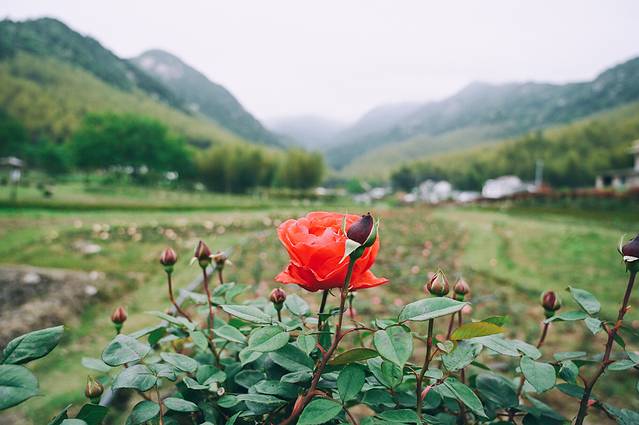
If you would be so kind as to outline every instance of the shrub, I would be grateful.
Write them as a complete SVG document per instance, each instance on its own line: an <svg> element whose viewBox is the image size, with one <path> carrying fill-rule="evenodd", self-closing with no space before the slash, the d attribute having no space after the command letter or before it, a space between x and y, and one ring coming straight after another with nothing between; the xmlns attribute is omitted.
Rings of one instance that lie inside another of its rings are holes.
<svg viewBox="0 0 639 425"><path fill-rule="evenodd" d="M639 236L618 249L630 275L616 321L602 319L599 302L591 293L571 286L568 290L580 310L561 311L561 299L553 290L543 293L540 303L546 314L536 345L504 337L506 317L469 320L469 284L461 279L452 286L442 271L437 271L424 287L430 296L405 305L398 317L374 318L366 324L356 318L353 306L353 293L389 283L387 279L375 276L370 270L379 252L378 223L369 215L361 217L331 213L311 213L297 220L287 220L277 230L291 262L275 279L284 284L296 284L321 297L319 312L315 314L304 299L276 287L267 300L236 301L248 287L224 281L223 271L228 259L225 253L213 253L205 243L199 242L191 262L201 269L203 292L187 292L189 305L180 305L173 296L172 277L179 259L169 247L159 258L166 273L170 311L150 313L162 320L154 326L138 330L126 330L127 312L118 307L111 316L117 336L103 349L101 359L84 359L83 364L100 375L89 379L84 393L89 400L73 420L68 419L68 406L49 424L101 424L108 411L108 391L131 389L142 397L128 414L127 424L324 424L480 424L519 423L527 425L568 424L571 420L537 398L539 394L557 390L575 399L574 423L581 425L590 409L599 409L622 425L638 423L639 413L610 405L592 394L600 375L638 368L639 356L623 342L624 322L639 265ZM5 348L0 369L0 409L8 408L38 393L35 378L22 364L46 355L57 343L62 332L59 327L20 336ZM548 331L567 322L583 322L590 332L607 334L603 356L580 352L559 352L544 356L542 352ZM483 352L504 357L517 364L514 375L499 373L481 356ZM368 406L370 412L363 417L351 409L358 404ZM339 307L327 307L333 295Z"/></svg>

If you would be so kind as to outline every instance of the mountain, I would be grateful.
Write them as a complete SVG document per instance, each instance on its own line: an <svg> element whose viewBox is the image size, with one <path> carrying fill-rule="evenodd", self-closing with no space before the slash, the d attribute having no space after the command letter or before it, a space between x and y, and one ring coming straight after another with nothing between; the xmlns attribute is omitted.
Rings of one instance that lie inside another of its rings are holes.
<svg viewBox="0 0 639 425"><path fill-rule="evenodd" d="M384 158L389 166L419 156L425 156L494 141L557 124L565 123L639 99L639 58L635 58L603 72L592 81L560 85L528 82L497 85L482 83L472 83L453 96L441 101L423 104L390 126L379 131L370 131L364 134L359 133L327 151L328 163L339 169L346 167L347 175L360 170L370 162L371 157ZM359 166L350 167L356 157Z"/></svg>
<svg viewBox="0 0 639 425"><path fill-rule="evenodd" d="M15 56L17 52L24 52L56 59L60 61L83 69L99 79L124 91L139 89L156 98L174 107L180 107L180 101L173 93L157 81L127 61L118 57L93 38L79 34L58 20L50 18L43 18L19 22L7 20L0 21L0 59L7 59Z"/></svg>
<svg viewBox="0 0 639 425"><path fill-rule="evenodd" d="M247 112L234 96L224 87L211 81L203 74L185 63L177 57L165 51L159 50L148 50L130 61L147 73L159 80L177 96L184 101L187 108L195 113L199 113L220 124L246 139L270 145L279 145L280 141L275 135L267 130L257 119Z"/></svg>
<svg viewBox="0 0 639 425"><path fill-rule="evenodd" d="M346 127L344 123L312 115L302 115L298 116L279 118L270 120L267 125L271 130L285 137L290 144L301 146L305 148L317 150L324 150L336 143L336 135Z"/></svg>
<svg viewBox="0 0 639 425"><path fill-rule="evenodd" d="M249 133L237 130L237 117L229 116L228 122L221 116L216 120L189 107L190 102L180 94L132 62L119 57L92 38L79 34L58 20L47 18L17 22L6 20L0 21L0 108L23 124L33 137L45 136L57 140L64 140L74 132L87 112L101 112L132 113L156 118L187 138L193 145L204 146L214 143L255 143L277 145L276 139L265 136L252 138ZM263 129L222 86L217 86L223 103L229 104L252 128Z"/></svg>

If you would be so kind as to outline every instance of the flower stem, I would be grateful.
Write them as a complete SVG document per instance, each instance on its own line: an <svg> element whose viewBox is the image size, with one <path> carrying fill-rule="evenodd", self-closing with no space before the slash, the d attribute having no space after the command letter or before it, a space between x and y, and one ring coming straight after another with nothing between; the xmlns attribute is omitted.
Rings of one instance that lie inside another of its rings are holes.
<svg viewBox="0 0 639 425"><path fill-rule="evenodd" d="M328 288L323 291L318 317L318 332L321 332L322 328L322 318L326 304L329 292Z"/></svg>
<svg viewBox="0 0 639 425"><path fill-rule="evenodd" d="M163 413L162 402L158 385L155 386L155 387L157 398L157 402L159 406L159 425L164 425Z"/></svg>
<svg viewBox="0 0 639 425"><path fill-rule="evenodd" d="M217 269L218 278L220 285L223 285L224 283L223 275L223 271L222 267L218 266Z"/></svg>
<svg viewBox="0 0 639 425"><path fill-rule="evenodd" d="M597 370L594 375L590 380L585 382L585 386L577 416L576 415L575 425L582 425L586 416L592 391L597 381L611 362L610 359L614 340L623 322L623 319L627 311L636 275L636 271L631 270L626 290L618 315L617 321L614 327L608 333L608 337L603 358Z"/></svg>
<svg viewBox="0 0 639 425"><path fill-rule="evenodd" d="M280 423L280 425L287 425L294 422L301 413L306 405L309 403L316 394L317 386L324 370L328 362L336 350L343 336L341 332L348 290L352 276L354 265L356 260L350 259L347 272L344 283L341 289L340 296L340 308L335 333L335 337L331 345L322 356L320 363L314 372L310 387L299 403L296 402L295 406L289 417ZM325 299L322 303L325 304Z"/></svg>
<svg viewBox="0 0 639 425"><path fill-rule="evenodd" d="M428 369L431 360L432 342L433 335L434 319L430 319L428 322L427 341L426 340L427 349L422 368L416 382L416 396L417 400L416 405L416 412L418 417L421 418L422 408L422 400L421 396L424 376Z"/></svg>
<svg viewBox="0 0 639 425"><path fill-rule="evenodd" d="M182 309L176 301L173 294L172 283L172 275L171 273L167 273L168 288L170 301L173 305L178 313L180 314L188 320L192 322L192 320L190 316Z"/></svg>
<svg viewBox="0 0 639 425"><path fill-rule="evenodd" d="M217 351L213 340L214 326L214 308L212 302L212 298L209 286L209 282L208 275L206 271L206 267L202 267L203 277L203 284L207 298L208 308L208 337L209 347L212 353L215 358L217 366L220 366L219 355Z"/></svg>

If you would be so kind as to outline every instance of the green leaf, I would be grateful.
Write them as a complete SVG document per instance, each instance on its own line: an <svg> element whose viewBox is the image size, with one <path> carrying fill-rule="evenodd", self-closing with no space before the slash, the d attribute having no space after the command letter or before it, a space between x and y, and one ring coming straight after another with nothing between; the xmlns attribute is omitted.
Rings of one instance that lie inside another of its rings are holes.
<svg viewBox="0 0 639 425"><path fill-rule="evenodd" d="M519 401L516 392L516 390L510 381L502 376L490 373L484 373L476 377L476 386L482 396L482 398L490 402L497 408L506 409L515 407L519 405Z"/></svg>
<svg viewBox="0 0 639 425"><path fill-rule="evenodd" d="M278 380L262 380L252 386L249 390L249 392L256 392L260 394L273 395L285 399L289 399L293 400L297 397L300 390L299 386L289 383L282 382Z"/></svg>
<svg viewBox="0 0 639 425"><path fill-rule="evenodd" d="M258 352L270 352L275 351L287 345L290 337L288 332L278 326L267 326L254 330L250 335L248 343L248 348L253 351Z"/></svg>
<svg viewBox="0 0 639 425"><path fill-rule="evenodd" d="M508 324L509 320L508 316L492 316L482 320L482 322L491 323L492 323L498 326L503 327L507 322Z"/></svg>
<svg viewBox="0 0 639 425"><path fill-rule="evenodd" d="M451 335L450 340L456 341L459 340L464 340L472 338L498 334L505 332L505 329L492 323L486 322L474 322L464 324L456 329Z"/></svg>
<svg viewBox="0 0 639 425"><path fill-rule="evenodd" d="M244 366L255 361L260 358L263 354L263 353L251 351L246 347L239 352L239 358L241 362L241 365Z"/></svg>
<svg viewBox="0 0 639 425"><path fill-rule="evenodd" d="M64 419L61 423L61 425L89 425L83 420L74 418L72 419Z"/></svg>
<svg viewBox="0 0 639 425"><path fill-rule="evenodd" d="M236 397L240 400L244 401L249 410L255 414L259 415L267 413L273 411L279 407L286 402L278 398L271 395L258 394L252 393L254 394L241 394Z"/></svg>
<svg viewBox="0 0 639 425"><path fill-rule="evenodd" d="M157 377L146 365L139 364L123 369L116 377L112 385L113 389L126 388L133 388L142 391L146 391L156 385L157 381Z"/></svg>
<svg viewBox="0 0 639 425"><path fill-rule="evenodd" d="M520 340L511 340L511 342L516 348L519 351L525 355L535 360L539 359L542 355L538 348L530 344Z"/></svg>
<svg viewBox="0 0 639 425"><path fill-rule="evenodd" d="M465 306L470 303L465 302L461 302L445 297L438 297L436 298L427 298L409 304L404 307L400 313L398 321L402 322L407 321L424 321L458 312Z"/></svg>
<svg viewBox="0 0 639 425"><path fill-rule="evenodd" d="M231 315L239 318L246 321L254 323L263 324L270 324L272 321L271 317L258 308L253 306L241 305L222 305L221 308L226 312Z"/></svg>
<svg viewBox="0 0 639 425"><path fill-rule="evenodd" d="M68 418L68 411L72 404L69 404L63 409L53 418L49 421L48 425L61 425L61 424L63 420Z"/></svg>
<svg viewBox="0 0 639 425"><path fill-rule="evenodd" d="M147 400L143 400L135 405L126 421L126 425L138 425L143 424L151 420L157 416L160 411L160 407L157 403Z"/></svg>
<svg viewBox="0 0 639 425"><path fill-rule="evenodd" d="M595 335L602 330L602 321L596 318L591 317L587 317L584 321L585 324L592 334Z"/></svg>
<svg viewBox="0 0 639 425"><path fill-rule="evenodd" d="M204 385L199 383L195 380L187 376L185 376L182 381L186 386L188 388L196 391L207 390L210 388L209 385Z"/></svg>
<svg viewBox="0 0 639 425"><path fill-rule="evenodd" d="M456 398L469 408L472 412L481 417L486 417L481 401L469 387L462 383L452 378L447 378L444 382L445 387L451 391Z"/></svg>
<svg viewBox="0 0 639 425"><path fill-rule="evenodd" d="M344 352L338 355L331 360L329 364L334 366L347 364L366 360L374 358L379 356L379 353L375 350L369 348L359 347Z"/></svg>
<svg viewBox="0 0 639 425"><path fill-rule="evenodd" d="M601 306L600 302L596 298L596 297L589 292L584 290L572 287L569 287L570 294L577 303L584 311L590 315L594 315L600 312Z"/></svg>
<svg viewBox="0 0 639 425"><path fill-rule="evenodd" d="M108 366L118 366L127 363L138 361L145 357L150 352L151 348L148 344L141 343L137 340L126 335L120 334L115 337L104 350L102 354L102 359Z"/></svg>
<svg viewBox="0 0 639 425"><path fill-rule="evenodd" d="M489 336L473 338L468 342L479 343L491 350L503 355L514 357L519 357L520 355L517 344L512 341L504 339L501 335L491 335Z"/></svg>
<svg viewBox="0 0 639 425"><path fill-rule="evenodd" d="M553 358L554 357L556 361L561 362L561 361L579 359L585 357L588 353L581 351L577 352L560 352L553 354Z"/></svg>
<svg viewBox="0 0 639 425"><path fill-rule="evenodd" d="M393 388L401 384L403 378L402 369L393 363L381 359L378 357L367 361L369 369L376 379L383 385L389 388Z"/></svg>
<svg viewBox="0 0 639 425"><path fill-rule="evenodd" d="M579 373L579 370L575 363L570 360L565 360L567 361L562 362L559 372L559 376L567 382L575 384Z"/></svg>
<svg viewBox="0 0 639 425"><path fill-rule="evenodd" d="M331 420L339 414L342 409L341 405L334 401L327 399L319 398L311 401L304 409L297 423L299 425L316 425L325 423Z"/></svg>
<svg viewBox="0 0 639 425"><path fill-rule="evenodd" d="M442 356L442 360L444 365L448 371L456 371L462 369L470 364L477 356L481 350L481 346L477 344L473 344L466 341L460 341L453 351Z"/></svg>
<svg viewBox="0 0 639 425"><path fill-rule="evenodd" d="M84 357L81 360L81 364L86 368L98 371L104 373L108 373L112 368L104 363L101 359Z"/></svg>
<svg viewBox="0 0 639 425"><path fill-rule="evenodd" d="M195 345L203 351L208 349L208 339L206 335L201 331L197 330L190 333L192 339Z"/></svg>
<svg viewBox="0 0 639 425"><path fill-rule="evenodd" d="M577 321L586 319L588 316L586 312L580 311L569 311L567 312L563 312L559 314L545 320L544 323L550 323L554 321Z"/></svg>
<svg viewBox="0 0 639 425"><path fill-rule="evenodd" d="M173 411L180 412L198 412L199 410L197 405L189 401L179 398L173 397L169 397L164 399L163 403L166 408Z"/></svg>
<svg viewBox="0 0 639 425"><path fill-rule="evenodd" d="M302 383L310 381L312 376L312 371L307 369L308 370L304 370L296 372L291 372L284 375L280 378L281 382L288 383Z"/></svg>
<svg viewBox="0 0 639 425"><path fill-rule="evenodd" d="M269 353L270 358L278 365L289 371L294 372L306 370L312 370L314 367L314 362L309 356L294 345L290 343L276 351Z"/></svg>
<svg viewBox="0 0 639 425"><path fill-rule="evenodd" d="M607 370L614 371L621 371L630 369L634 367L636 363L634 361L627 359L622 359L624 360L619 360L612 363L607 367Z"/></svg>
<svg viewBox="0 0 639 425"><path fill-rule="evenodd" d="M299 316L304 316L310 312L309 306L305 300L299 296L295 294L290 294L292 295L288 295L283 305L293 314Z"/></svg>
<svg viewBox="0 0 639 425"><path fill-rule="evenodd" d="M374 345L380 355L387 360L402 368L411 356L413 348L412 337L410 333L405 330L402 326L394 326L386 329L375 332L374 337Z"/></svg>
<svg viewBox="0 0 639 425"><path fill-rule="evenodd" d="M390 423L413 423L417 424L421 423L415 411L408 409L398 409L396 410L388 410L378 414L377 416L381 419Z"/></svg>
<svg viewBox="0 0 639 425"><path fill-rule="evenodd" d="M524 376L529 383L534 387L537 392L542 393L554 387L556 380L555 370L553 366L549 364L535 361L525 356L523 356L520 362L520 367Z"/></svg>
<svg viewBox="0 0 639 425"><path fill-rule="evenodd" d="M315 349L317 342L316 338L312 335L302 334L297 338L296 344L299 348L307 354L309 354Z"/></svg>
<svg viewBox="0 0 639 425"><path fill-rule="evenodd" d="M57 326L31 332L17 337L9 342L3 351L3 364L23 364L28 362L45 356L55 348L59 342L63 334L64 330L63 326Z"/></svg>
<svg viewBox="0 0 639 425"><path fill-rule="evenodd" d="M222 407L223 408L230 408L236 405L242 401L240 400L239 400L237 396L233 395L223 395L223 396L219 398L217 402L218 406Z"/></svg>
<svg viewBox="0 0 639 425"><path fill-rule="evenodd" d="M89 425L101 425L108 412L108 407L99 405L91 403L86 403L80 410L76 416L76 418L85 421Z"/></svg>
<svg viewBox="0 0 639 425"><path fill-rule="evenodd" d="M162 352L164 353L160 353L160 357L167 363L184 372L192 373L196 371L199 365L197 361L187 356L177 353Z"/></svg>
<svg viewBox="0 0 639 425"><path fill-rule="evenodd" d="M563 383L556 386L558 390L567 395L574 398L581 399L584 393L584 389L577 385L569 383ZM595 397L591 395L590 399L594 399Z"/></svg>
<svg viewBox="0 0 639 425"><path fill-rule="evenodd" d="M170 379L168 380L174 381L177 379L177 375L176 370L172 365L163 363L155 363L147 365L149 368L156 377L165 378Z"/></svg>
<svg viewBox="0 0 639 425"><path fill-rule="evenodd" d="M0 365L0 411L16 405L38 394L38 382L35 376L29 370L22 366L16 365Z"/></svg>
<svg viewBox="0 0 639 425"><path fill-rule="evenodd" d="M236 328L233 326L228 325L224 325L214 329L214 333L218 336L229 341L238 343L242 344L246 343L246 336Z"/></svg>
<svg viewBox="0 0 639 425"><path fill-rule="evenodd" d="M365 373L361 366L353 364L347 366L339 373L337 381L337 388L339 393L340 399L344 402L354 399L361 390L365 382Z"/></svg>

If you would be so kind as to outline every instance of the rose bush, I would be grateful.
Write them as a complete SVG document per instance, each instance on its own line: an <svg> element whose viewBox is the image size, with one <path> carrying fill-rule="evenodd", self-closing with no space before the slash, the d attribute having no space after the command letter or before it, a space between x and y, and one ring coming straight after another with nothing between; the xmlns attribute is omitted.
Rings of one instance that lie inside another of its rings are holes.
<svg viewBox="0 0 639 425"><path fill-rule="evenodd" d="M344 316L353 291L388 283L370 272L380 248L377 224L370 215L358 216L319 212L281 224L277 232L290 257L290 263L276 279L284 284L296 284L311 292L322 291L319 311L315 313L303 298L274 287L268 299L237 300L249 287L224 280L222 272L229 257L224 253L214 254L203 241L198 244L191 262L200 267L202 292L184 292L187 302L179 303L173 295L172 274L179 268L177 255L169 248L159 256L166 275L168 298L172 307L166 312L150 312L160 320L156 325L139 330L127 329L127 312L120 307L111 314L115 335L98 358L84 358L82 364L93 371L84 392L88 400L71 419L68 406L47 423L51 425L95 425L113 422L124 415L126 424L242 424L432 424L515 424L528 425L583 424L588 412L595 408L622 425L639 424L639 413L614 406L594 395L593 389L603 373L622 373L639 368L639 355L624 342L625 320L639 264L639 237L618 248L630 275L616 321L600 316L601 303L589 292L570 286L568 292L580 309L560 312L563 305L555 291L547 291L540 297L546 318L540 325L540 336L535 345L505 337L507 317L494 316L477 320L468 317L471 286L461 278L452 286L442 270L434 274L424 286L429 296L405 305L397 317L373 318L366 324ZM46 355L57 346L64 329L59 327L35 331L15 339L4 348L0 365L0 410L10 408L38 394L37 378L23 365ZM551 327L580 322L592 333L607 336L603 354L576 352L543 353L545 340ZM539 399L541 395L560 392L576 400L573 407L562 405L561 413ZM115 406L135 405L125 413Z"/></svg>

